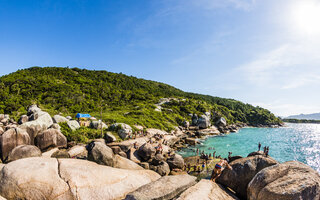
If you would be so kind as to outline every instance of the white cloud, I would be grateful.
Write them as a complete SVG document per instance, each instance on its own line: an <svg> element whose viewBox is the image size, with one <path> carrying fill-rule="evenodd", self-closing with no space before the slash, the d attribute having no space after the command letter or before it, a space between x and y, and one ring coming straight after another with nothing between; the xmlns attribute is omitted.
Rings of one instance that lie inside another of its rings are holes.
<svg viewBox="0 0 320 200"><path fill-rule="evenodd" d="M192 1L194 5L201 7L208 10L216 9L221 8L225 8L232 7L238 9L245 10L249 10L253 8L256 2L256 0L195 0L193 1Z"/></svg>
<svg viewBox="0 0 320 200"><path fill-rule="evenodd" d="M237 68L237 71L240 71L246 81L253 83L259 86L274 87L285 89L291 89L312 84L320 84L320 42L316 41L304 41L302 42L292 42L281 45L268 52L259 55L251 61Z"/></svg>

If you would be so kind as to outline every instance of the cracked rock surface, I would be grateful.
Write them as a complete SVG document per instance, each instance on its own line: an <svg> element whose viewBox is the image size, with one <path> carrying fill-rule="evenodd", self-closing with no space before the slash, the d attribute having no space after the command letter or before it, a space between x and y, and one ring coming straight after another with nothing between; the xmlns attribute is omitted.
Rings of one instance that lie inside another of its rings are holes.
<svg viewBox="0 0 320 200"><path fill-rule="evenodd" d="M303 199L312 199L316 200L320 199L320 177L319 173L310 167L300 162L296 161L291 161L272 166L264 169L259 172L248 185L248 200L271 200L276 199L280 200Z"/></svg>
<svg viewBox="0 0 320 200"><path fill-rule="evenodd" d="M57 199L121 199L127 194L142 186L160 178L158 174L152 171L146 170L128 170L120 169L99 165L89 161L74 159L37 158L27 158L12 162L4 166L0 174L0 195L8 199L47 199L45 200Z"/></svg>
<svg viewBox="0 0 320 200"><path fill-rule="evenodd" d="M231 192L229 192L224 188L222 186L215 183L209 180L203 179L195 185L191 187L181 194L180 197L176 200L195 200L193 199L202 200L238 200L238 198L234 196Z"/></svg>

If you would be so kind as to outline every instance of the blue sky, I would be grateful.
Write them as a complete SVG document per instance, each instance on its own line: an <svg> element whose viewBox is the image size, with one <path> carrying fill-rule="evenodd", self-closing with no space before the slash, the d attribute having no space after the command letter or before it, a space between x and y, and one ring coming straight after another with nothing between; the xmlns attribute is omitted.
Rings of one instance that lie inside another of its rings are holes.
<svg viewBox="0 0 320 200"><path fill-rule="evenodd" d="M281 116L303 113L320 112L319 90L320 80L320 6L319 0L181 0L94 0L0 0L0 76L17 70L34 66L65 66L120 72L142 78L164 82L186 91L237 99L250 104L262 106Z"/></svg>

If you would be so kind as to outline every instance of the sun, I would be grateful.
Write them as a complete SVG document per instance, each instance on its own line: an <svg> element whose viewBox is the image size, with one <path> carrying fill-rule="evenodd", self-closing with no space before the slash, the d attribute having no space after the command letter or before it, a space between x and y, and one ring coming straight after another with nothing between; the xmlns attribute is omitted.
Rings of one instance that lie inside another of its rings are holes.
<svg viewBox="0 0 320 200"><path fill-rule="evenodd" d="M290 24L296 28L301 33L311 35L316 35L320 34L320 0L300 0L300 1L292 5L291 12L291 18L290 16L292 23Z"/></svg>

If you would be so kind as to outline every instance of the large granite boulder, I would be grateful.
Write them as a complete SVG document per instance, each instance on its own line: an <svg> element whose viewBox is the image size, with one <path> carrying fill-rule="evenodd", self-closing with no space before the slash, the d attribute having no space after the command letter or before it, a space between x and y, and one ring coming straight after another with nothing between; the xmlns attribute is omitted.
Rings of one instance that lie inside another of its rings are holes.
<svg viewBox="0 0 320 200"><path fill-rule="evenodd" d="M94 129L107 129L108 127L104 122L94 121L93 120L90 124L90 127Z"/></svg>
<svg viewBox="0 0 320 200"><path fill-rule="evenodd" d="M15 147L26 144L26 145L30 144L30 138L28 134L25 130L18 128L12 128L10 129L9 129L0 135L0 141L1 155L1 159L2 161L6 161L9 154Z"/></svg>
<svg viewBox="0 0 320 200"><path fill-rule="evenodd" d="M195 185L191 187L181 194L179 198L176 200L238 200L238 198L233 195L233 194L222 187L222 186L215 183L209 180L203 179Z"/></svg>
<svg viewBox="0 0 320 200"><path fill-rule="evenodd" d="M58 129L56 130L61 130L61 126L57 123L55 123L50 127L48 128Z"/></svg>
<svg viewBox="0 0 320 200"><path fill-rule="evenodd" d="M262 155L260 156L264 155L264 152L262 151L256 151L258 152L253 152L249 153L247 157L255 156L258 155Z"/></svg>
<svg viewBox="0 0 320 200"><path fill-rule="evenodd" d="M125 200L161 200L167 200L172 199L176 197L181 193L190 187L196 184L196 177L188 175L176 175L174 176L165 176L161 178L156 181L152 182L141 187L135 191L130 193L126 196Z"/></svg>
<svg viewBox="0 0 320 200"><path fill-rule="evenodd" d="M148 161L148 160L153 158L155 156L156 150L150 143L146 143L142 145L138 150L138 154L144 161Z"/></svg>
<svg viewBox="0 0 320 200"><path fill-rule="evenodd" d="M3 168L0 174L0 194L9 199L44 199L49 200L64 199L68 200L79 199L122 199L129 193L144 185L156 180L161 177L155 172L148 170L128 170L113 168L106 166L98 165L92 162L78 159L29 158L15 161L8 164Z"/></svg>
<svg viewBox="0 0 320 200"><path fill-rule="evenodd" d="M221 117L216 121L216 125L220 127L225 127L227 124L227 122L225 118Z"/></svg>
<svg viewBox="0 0 320 200"><path fill-rule="evenodd" d="M193 114L192 118L192 122L191 125L196 126L198 122L198 118L197 114Z"/></svg>
<svg viewBox="0 0 320 200"><path fill-rule="evenodd" d="M258 172L263 169L270 166L277 164L278 162L271 158L267 158L262 156L255 156L253 157L249 157L238 159L230 163L231 167L232 165L232 170L231 170L227 168L224 170L219 178L217 178L217 182L234 190L240 198L246 199L247 192L247 187L249 183Z"/></svg>
<svg viewBox="0 0 320 200"><path fill-rule="evenodd" d="M91 143L87 145L88 155L88 160L95 162L99 164L113 167L114 166L115 158L114 154L111 148L105 145L107 144L100 142L91 142Z"/></svg>
<svg viewBox="0 0 320 200"><path fill-rule="evenodd" d="M136 149L132 148L127 152L127 158L131 160L136 163L141 163L141 159L142 160L138 154L138 151Z"/></svg>
<svg viewBox="0 0 320 200"><path fill-rule="evenodd" d="M38 147L42 150L44 150L50 147L66 147L67 145L67 140L66 138L59 130L55 129L49 129L37 135L36 139L36 143Z"/></svg>
<svg viewBox="0 0 320 200"><path fill-rule="evenodd" d="M80 128L80 123L79 125L78 121L74 120L71 120L67 122L68 127L73 131Z"/></svg>
<svg viewBox="0 0 320 200"><path fill-rule="evenodd" d="M211 126L210 117L209 117L206 115L201 115L201 117L199 117L197 124L199 127L200 128L205 129Z"/></svg>
<svg viewBox="0 0 320 200"><path fill-rule="evenodd" d="M84 158L88 157L88 152L85 146L83 146L77 145L73 147L68 151L68 155L69 154L71 158Z"/></svg>
<svg viewBox="0 0 320 200"><path fill-rule="evenodd" d="M54 115L52 118L54 123L60 123L67 122L70 121L66 118L60 115Z"/></svg>
<svg viewBox="0 0 320 200"><path fill-rule="evenodd" d="M162 176L166 176L170 173L170 169L169 165L165 162L161 162L160 164L156 165L149 165L149 169L150 169L156 172L160 175Z"/></svg>
<svg viewBox="0 0 320 200"><path fill-rule="evenodd" d="M27 115L23 115L19 118L18 123L18 124L22 124L28 122L29 118Z"/></svg>
<svg viewBox="0 0 320 200"><path fill-rule="evenodd" d="M29 134L30 140L30 144L34 145L35 143L35 139L37 135L45 130L45 129L38 124L31 124L27 126L25 125L27 124L22 124L24 125L20 125L19 127L25 130L27 130L25 131Z"/></svg>
<svg viewBox="0 0 320 200"><path fill-rule="evenodd" d="M35 146L31 145L20 145L16 147L9 153L8 160L8 162L14 161L19 159L31 157L41 157L42 154L41 153L40 149Z"/></svg>
<svg viewBox="0 0 320 200"><path fill-rule="evenodd" d="M104 136L105 142L109 143L116 142L117 139L116 138L111 132L108 132L104 134Z"/></svg>
<svg viewBox="0 0 320 200"><path fill-rule="evenodd" d="M38 125L44 130L48 129L53 123L53 121L51 117L48 113L43 111L35 105L33 105L28 108L28 112L27 114L29 118L29 121L22 124L20 128L34 126Z"/></svg>
<svg viewBox="0 0 320 200"><path fill-rule="evenodd" d="M269 167L262 170L252 179L248 186L247 195L249 200L272 200L277 199L281 200L302 199L312 199L316 200L320 199L320 174L314 170L310 167L302 163L294 161L287 162Z"/></svg>
<svg viewBox="0 0 320 200"><path fill-rule="evenodd" d="M4 197L8 199L46 199L50 200L57 199L63 199L72 200L73 196L70 190L69 186L60 176L59 167L57 159L31 158L26 158L11 162L2 168L0 175L0 194Z"/></svg>
<svg viewBox="0 0 320 200"><path fill-rule="evenodd" d="M115 155L114 162L114 166L112 167L123 169L140 170L142 170L145 169L134 162L130 160L119 155Z"/></svg>
<svg viewBox="0 0 320 200"><path fill-rule="evenodd" d="M175 155L168 159L167 162L169 165L171 169L183 169L184 167L184 160L181 155L177 154L175 154Z"/></svg>
<svg viewBox="0 0 320 200"><path fill-rule="evenodd" d="M165 144L171 147L178 142L179 142L180 138L174 135L165 135L163 139L164 139L163 142Z"/></svg>
<svg viewBox="0 0 320 200"><path fill-rule="evenodd" d="M117 132L121 139L125 139L126 138L131 134L132 134L132 127L129 125L122 123L114 123L116 124L112 124L110 128L111 128L111 130L117 131Z"/></svg>

